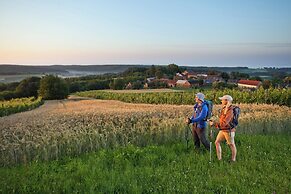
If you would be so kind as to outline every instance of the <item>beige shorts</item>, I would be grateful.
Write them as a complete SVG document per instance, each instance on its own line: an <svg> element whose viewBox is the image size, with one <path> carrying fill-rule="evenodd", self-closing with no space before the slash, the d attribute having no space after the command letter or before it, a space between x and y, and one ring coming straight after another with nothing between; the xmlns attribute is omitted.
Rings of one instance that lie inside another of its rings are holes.
<svg viewBox="0 0 291 194"><path fill-rule="evenodd" d="M234 144L234 140L235 132L230 132L226 131L228 132L224 131L219 131L218 136L217 134L216 142L220 142L226 140L227 142L227 144Z"/></svg>

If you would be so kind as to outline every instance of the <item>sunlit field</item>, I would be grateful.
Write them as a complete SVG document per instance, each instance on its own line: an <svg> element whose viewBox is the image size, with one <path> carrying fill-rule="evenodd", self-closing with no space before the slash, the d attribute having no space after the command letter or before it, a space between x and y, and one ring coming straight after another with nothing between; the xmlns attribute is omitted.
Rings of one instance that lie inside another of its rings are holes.
<svg viewBox="0 0 291 194"><path fill-rule="evenodd" d="M250 191L257 192L285 192L290 191L290 144L291 108L275 105L239 104L242 111L236 137L238 152L237 164L229 164L230 152L227 146L223 144L223 162L219 163L216 158L213 150L210 163L210 153L201 148L200 152L194 152L193 143L187 151L185 140L185 127L184 119L192 113L192 105L166 105L136 104L105 100L97 100L75 97L68 100L54 101L48 101L40 108L0 118L1 167L0 191L5 193L43 191L70 192L77 190L81 192L187 192L246 192ZM220 105L215 105L214 112L217 116Z"/></svg>

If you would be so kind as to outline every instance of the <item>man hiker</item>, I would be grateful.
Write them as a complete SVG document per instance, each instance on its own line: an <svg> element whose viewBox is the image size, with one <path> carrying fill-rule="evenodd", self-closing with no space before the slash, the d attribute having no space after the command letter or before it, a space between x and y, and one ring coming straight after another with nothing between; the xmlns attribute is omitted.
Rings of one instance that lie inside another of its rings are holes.
<svg viewBox="0 0 291 194"><path fill-rule="evenodd" d="M217 155L218 160L221 160L222 158L221 154L222 152L220 144L222 141L226 140L226 141L230 148L232 153L231 159L231 163L236 161L236 156L237 152L234 140L235 132L235 128L232 128L230 124L232 120L234 115L233 112L233 108L232 104L233 98L229 95L223 95L225 96L219 98L221 101L222 105L222 109L220 113L219 122L216 122L210 121L210 126L216 125L214 126L219 129L219 133L218 134L215 142Z"/></svg>
<svg viewBox="0 0 291 194"><path fill-rule="evenodd" d="M206 118L208 110L208 108L204 99L205 97L203 93L197 93L195 97L196 104L194 106L194 113L192 117L190 118L186 118L186 123L188 124L192 123L192 133L194 141L194 144L196 149L200 148L200 140L202 143L208 151L210 148L210 144L206 137L206 130L207 122Z"/></svg>

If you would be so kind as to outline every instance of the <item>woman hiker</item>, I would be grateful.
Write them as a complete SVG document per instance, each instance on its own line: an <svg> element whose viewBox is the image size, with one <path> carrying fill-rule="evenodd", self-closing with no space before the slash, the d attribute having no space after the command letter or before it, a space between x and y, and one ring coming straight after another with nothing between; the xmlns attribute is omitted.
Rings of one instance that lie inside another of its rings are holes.
<svg viewBox="0 0 291 194"><path fill-rule="evenodd" d="M215 142L217 155L218 160L222 160L222 156L221 154L222 152L220 144L221 142L226 140L226 141L230 148L232 153L231 160L230 162L234 162L236 161L236 157L237 151L234 139L235 133L235 128L231 128L230 123L232 121L233 117L233 108L232 104L233 98L229 95L223 95L225 96L219 98L221 101L222 105L222 109L220 113L219 122L216 122L210 121L210 126L214 126L219 129L219 133L218 134Z"/></svg>

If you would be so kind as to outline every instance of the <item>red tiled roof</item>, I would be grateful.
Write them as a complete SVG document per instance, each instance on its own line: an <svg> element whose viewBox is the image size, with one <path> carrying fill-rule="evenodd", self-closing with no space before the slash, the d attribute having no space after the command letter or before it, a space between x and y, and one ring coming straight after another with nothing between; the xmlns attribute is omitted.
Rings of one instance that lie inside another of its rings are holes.
<svg viewBox="0 0 291 194"><path fill-rule="evenodd" d="M261 82L260 81L252 80L239 80L238 83L239 84L251 85L255 86L259 86Z"/></svg>

